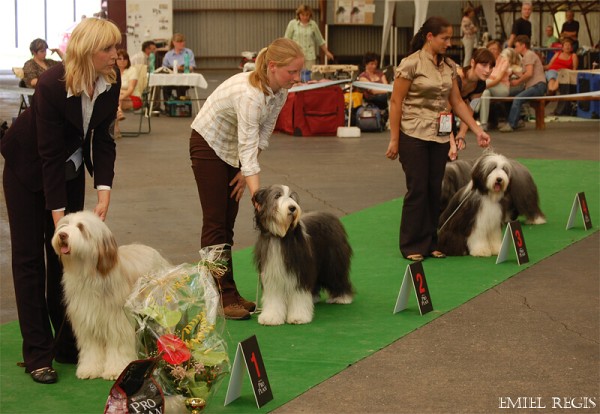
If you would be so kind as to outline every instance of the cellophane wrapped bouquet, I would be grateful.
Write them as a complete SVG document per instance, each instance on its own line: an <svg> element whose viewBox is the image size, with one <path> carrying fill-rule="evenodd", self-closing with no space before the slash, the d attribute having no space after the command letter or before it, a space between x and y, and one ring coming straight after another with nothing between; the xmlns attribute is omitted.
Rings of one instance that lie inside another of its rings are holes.
<svg viewBox="0 0 600 414"><path fill-rule="evenodd" d="M126 304L126 308L136 327L138 355L141 359L158 357L158 363L153 375L165 394L166 412L188 412L185 408L185 400L189 398L202 398L208 403L220 381L230 371L230 362L228 357L226 343L223 337L224 322L218 289L212 276L220 276L225 272L227 263L222 254L224 245L204 247L200 252L201 259L197 265L185 264L174 267L156 274L146 275L138 281Z"/></svg>

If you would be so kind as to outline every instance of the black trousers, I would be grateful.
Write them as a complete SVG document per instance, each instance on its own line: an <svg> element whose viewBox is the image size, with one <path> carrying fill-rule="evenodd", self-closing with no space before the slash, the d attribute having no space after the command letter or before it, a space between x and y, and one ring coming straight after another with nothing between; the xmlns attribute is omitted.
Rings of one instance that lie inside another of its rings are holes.
<svg viewBox="0 0 600 414"><path fill-rule="evenodd" d="M440 213L441 186L450 143L440 143L413 138L401 132L399 144L399 157L406 179L407 192L404 199L400 228L399 244L401 253L404 257L414 254L429 255L432 251L437 250L437 230Z"/></svg>
<svg viewBox="0 0 600 414"><path fill-rule="evenodd" d="M45 209L45 199L43 191L33 192L25 187L6 165L3 174L3 183L11 236L12 256L12 270L20 329L23 340L22 352L27 372L51 365L54 358L62 362L77 362L77 348L71 326L66 317L61 281L62 277L62 268L51 244L51 239L54 232L54 225L51 212ZM68 203L67 212L81 210L84 204L85 186L85 176L82 170L77 177L67 183Z"/></svg>
<svg viewBox="0 0 600 414"><path fill-rule="evenodd" d="M197 185L203 216L203 223L201 235L201 247L226 243L233 246L234 226L239 209L239 204L235 199L230 197L232 189L229 184L240 170L221 160L200 134L193 129L190 140L190 156L192 163L192 167ZM229 260L228 270L225 275L215 280L218 284L221 295L222 303L224 307L238 302L239 293L234 280L232 260ZM231 257L231 253L227 251L226 256Z"/></svg>

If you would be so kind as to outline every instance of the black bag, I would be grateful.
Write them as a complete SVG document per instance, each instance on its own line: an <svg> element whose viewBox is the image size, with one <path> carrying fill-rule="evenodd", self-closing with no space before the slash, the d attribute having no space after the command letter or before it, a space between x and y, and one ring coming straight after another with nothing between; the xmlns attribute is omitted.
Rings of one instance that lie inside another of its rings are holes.
<svg viewBox="0 0 600 414"><path fill-rule="evenodd" d="M577 108L575 101L559 101L555 110L553 114L560 116L560 115L569 116L576 116ZM559 84L559 91L560 95L574 94L577 93L577 85L565 84Z"/></svg>
<svg viewBox="0 0 600 414"><path fill-rule="evenodd" d="M385 128L385 123L384 119L382 115L382 111L376 106L371 104L367 104L358 108L356 114L356 124L362 132L382 132Z"/></svg>
<svg viewBox="0 0 600 414"><path fill-rule="evenodd" d="M151 359L137 360L130 363L123 371L111 389L106 404L104 414L143 414L164 413L164 396L161 388L152 375L158 359L152 357Z"/></svg>

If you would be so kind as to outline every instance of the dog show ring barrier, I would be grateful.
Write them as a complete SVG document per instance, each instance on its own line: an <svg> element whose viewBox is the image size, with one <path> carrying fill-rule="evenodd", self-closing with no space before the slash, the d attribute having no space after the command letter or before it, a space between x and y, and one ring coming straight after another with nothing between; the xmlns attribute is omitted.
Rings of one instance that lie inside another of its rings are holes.
<svg viewBox="0 0 600 414"><path fill-rule="evenodd" d="M568 101L596 101L600 100L600 91L594 91L590 92L553 96L547 96L519 97L515 96L511 97L488 97L487 99L498 101L513 101L516 99L522 99L527 101L535 109L536 126L536 130L545 130L545 106L547 102Z"/></svg>

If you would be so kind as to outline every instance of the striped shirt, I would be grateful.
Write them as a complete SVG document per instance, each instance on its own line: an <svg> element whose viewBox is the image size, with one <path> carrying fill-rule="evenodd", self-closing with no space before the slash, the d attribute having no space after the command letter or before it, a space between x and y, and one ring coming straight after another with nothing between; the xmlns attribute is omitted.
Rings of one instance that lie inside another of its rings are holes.
<svg viewBox="0 0 600 414"><path fill-rule="evenodd" d="M283 88L274 94L268 86L269 95L265 95L261 90L252 86L249 82L249 77L252 72L245 72L234 75L218 86L209 97L190 126L201 135L221 160L234 167L240 167L244 176L259 174L258 152L268 147L270 137L274 129L277 118L287 98L288 90Z"/></svg>

